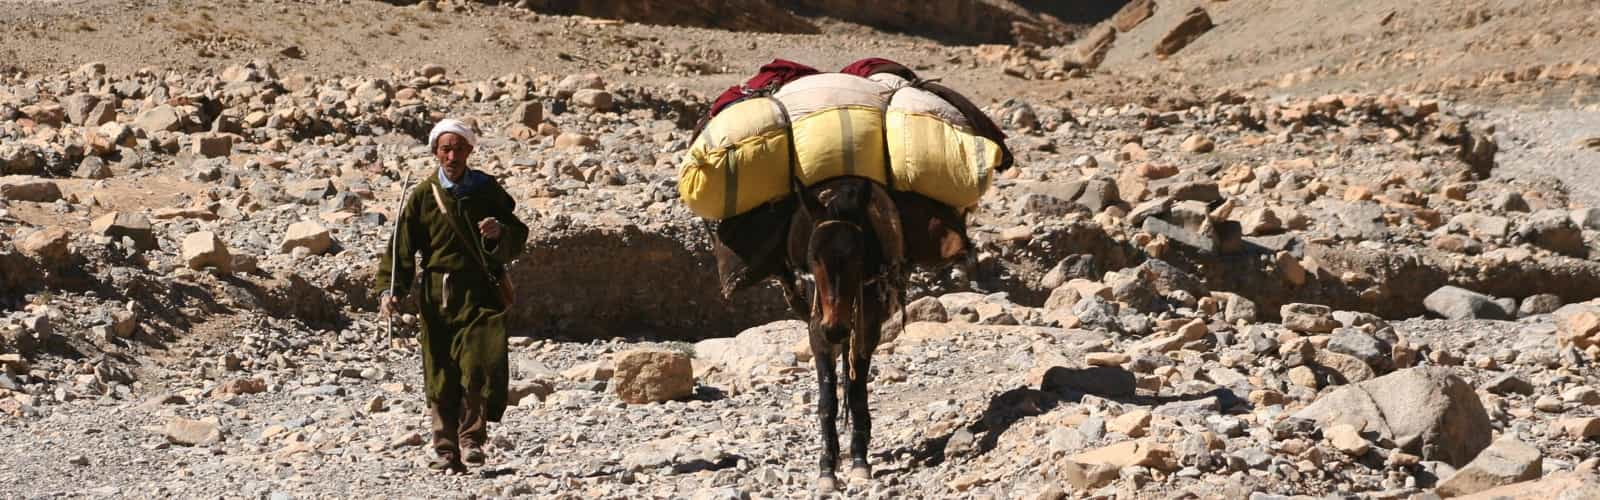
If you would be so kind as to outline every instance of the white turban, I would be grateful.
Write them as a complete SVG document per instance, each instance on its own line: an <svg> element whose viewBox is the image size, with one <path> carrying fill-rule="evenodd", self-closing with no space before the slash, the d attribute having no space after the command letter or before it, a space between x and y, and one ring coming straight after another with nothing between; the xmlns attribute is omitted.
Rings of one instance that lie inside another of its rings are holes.
<svg viewBox="0 0 1600 500"><path fill-rule="evenodd" d="M459 120L453 119L444 119L437 123L430 132L429 137L428 144L430 151L435 150L440 136L446 133L450 133L455 134L461 137L471 146L476 147L477 138L469 126Z"/></svg>

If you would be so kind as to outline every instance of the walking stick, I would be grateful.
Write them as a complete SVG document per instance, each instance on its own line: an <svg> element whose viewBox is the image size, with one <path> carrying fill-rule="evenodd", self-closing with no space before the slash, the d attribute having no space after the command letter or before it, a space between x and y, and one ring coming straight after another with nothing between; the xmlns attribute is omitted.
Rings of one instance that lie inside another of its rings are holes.
<svg viewBox="0 0 1600 500"><path fill-rule="evenodd" d="M395 240L400 230L400 223L405 212L408 197L410 172L407 171L402 180L402 187L399 197L398 209L394 214L394 223L389 246L391 261L391 273L388 293L388 297L393 297L397 279L399 263L399 257ZM395 312L392 307L386 316L387 322L387 334L390 339L394 339L393 318Z"/></svg>

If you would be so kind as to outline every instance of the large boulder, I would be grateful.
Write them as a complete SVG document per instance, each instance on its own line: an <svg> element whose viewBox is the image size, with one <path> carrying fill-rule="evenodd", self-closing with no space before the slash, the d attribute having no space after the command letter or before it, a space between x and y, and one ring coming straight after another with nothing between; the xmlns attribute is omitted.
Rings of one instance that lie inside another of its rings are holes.
<svg viewBox="0 0 1600 500"><path fill-rule="evenodd" d="M1325 430L1344 423L1376 436L1385 447L1393 446L1427 459L1445 462L1458 467L1468 463L1490 444L1492 433L1487 413L1472 386L1442 367L1421 367L1397 371L1388 375L1338 389L1296 413L1292 417L1313 420Z"/></svg>
<svg viewBox="0 0 1600 500"><path fill-rule="evenodd" d="M1493 297L1455 286L1444 286L1434 291L1424 298L1423 305L1429 312L1452 320L1475 319L1509 320L1515 317L1515 311L1509 311L1501 304L1497 303Z"/></svg>
<svg viewBox="0 0 1600 500"><path fill-rule="evenodd" d="M629 404L639 404L668 401L686 398L693 394L695 382L690 355L680 351L663 349L635 349L617 355L614 359L614 371L611 383L620 399Z"/></svg>

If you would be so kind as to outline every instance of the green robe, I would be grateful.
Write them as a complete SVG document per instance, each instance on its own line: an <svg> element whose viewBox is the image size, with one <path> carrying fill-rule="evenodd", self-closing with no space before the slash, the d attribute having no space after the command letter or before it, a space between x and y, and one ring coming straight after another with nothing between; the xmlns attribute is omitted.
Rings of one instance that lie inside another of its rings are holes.
<svg viewBox="0 0 1600 500"><path fill-rule="evenodd" d="M504 276L504 265L522 253L529 230L514 214L515 201L496 181L459 200L439 183L436 171L410 191L387 250L381 259L375 287L380 293L389 289L392 269L396 298L407 297L418 271L414 256L421 254L422 293L418 293L418 307L422 321L420 340L428 403L460 404L464 391L476 388L488 405L484 410L488 421L498 422L503 414L508 396L509 370L505 317L507 306L471 252L480 252L495 276ZM478 221L488 217L497 217L502 227L498 240L484 240L478 232ZM475 241L467 241L450 225L452 220ZM446 210L441 211L433 193L435 186ZM401 255L397 268L391 257Z"/></svg>

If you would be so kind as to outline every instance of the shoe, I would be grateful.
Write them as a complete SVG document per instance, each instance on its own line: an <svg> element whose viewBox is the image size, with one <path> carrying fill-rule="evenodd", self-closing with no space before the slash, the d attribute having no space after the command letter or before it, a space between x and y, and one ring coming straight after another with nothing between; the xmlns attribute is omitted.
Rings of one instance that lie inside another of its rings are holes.
<svg viewBox="0 0 1600 500"><path fill-rule="evenodd" d="M433 470L446 473L459 474L464 474L468 472L466 466L452 453L441 454L428 463L428 467Z"/></svg>
<svg viewBox="0 0 1600 500"><path fill-rule="evenodd" d="M474 446L463 447L462 461L471 466L482 466L486 461L486 454L480 447Z"/></svg>

